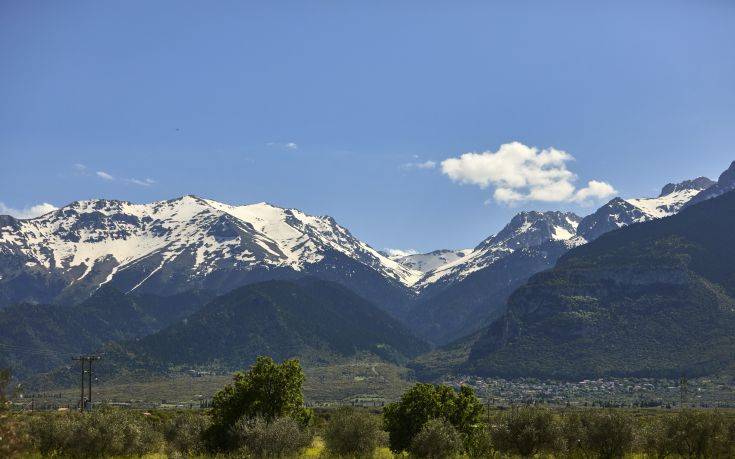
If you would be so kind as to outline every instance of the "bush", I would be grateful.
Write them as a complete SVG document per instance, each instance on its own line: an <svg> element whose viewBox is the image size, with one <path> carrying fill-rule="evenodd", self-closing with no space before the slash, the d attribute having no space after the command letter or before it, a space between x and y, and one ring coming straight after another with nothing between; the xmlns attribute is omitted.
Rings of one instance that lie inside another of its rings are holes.
<svg viewBox="0 0 735 459"><path fill-rule="evenodd" d="M482 425L483 406L470 387L464 385L459 392L447 386L418 383L403 394L400 400L385 407L383 416L385 430L389 431L389 440L391 449L398 452L408 449L412 440L428 421L432 419L443 419L451 423L454 427L463 437L463 441L468 442Z"/></svg>
<svg viewBox="0 0 735 459"><path fill-rule="evenodd" d="M494 447L503 453L518 454L525 457L544 451L554 451L558 446L559 432L558 423L550 410L530 407L522 407L513 409L500 415L490 427L490 434Z"/></svg>
<svg viewBox="0 0 735 459"><path fill-rule="evenodd" d="M234 444L230 434L234 425L242 418L251 419L259 417L269 422L281 417L289 417L297 421L301 427L305 427L310 421L312 414L303 405L302 385L304 381L304 375L298 360L287 360L277 365L270 357L261 357L256 358L256 362L246 373L235 373L233 384L227 386L214 395L211 412L213 424L205 433L205 439L210 450L218 451L232 449Z"/></svg>
<svg viewBox="0 0 735 459"><path fill-rule="evenodd" d="M346 408L338 410L332 415L327 424L323 436L327 448L330 452L340 455L368 455L372 453L379 447L387 444L387 433L382 430L380 418L367 412Z"/></svg>
<svg viewBox="0 0 735 459"><path fill-rule="evenodd" d="M674 415L664 416L655 421L645 432L644 444L647 453L655 457L665 457L669 455L675 455L685 457L731 457L735 450L735 422L729 422L718 412L684 410Z"/></svg>
<svg viewBox="0 0 735 459"><path fill-rule="evenodd" d="M203 453L205 449L203 441L203 434L210 425L210 421L208 416L198 413L188 411L177 414L165 422L163 429L163 434L166 441L166 450L169 456L180 456L187 457Z"/></svg>
<svg viewBox="0 0 735 459"><path fill-rule="evenodd" d="M307 429L303 429L293 418L278 418L269 422L262 417L252 419L244 418L237 422L231 430L237 448L256 457L281 457L294 456L302 449L307 447L311 444L313 436Z"/></svg>
<svg viewBox="0 0 735 459"><path fill-rule="evenodd" d="M20 456L20 454L28 449L29 440L25 427L17 416L5 413L0 410L0 457L5 458Z"/></svg>
<svg viewBox="0 0 735 459"><path fill-rule="evenodd" d="M411 454L417 457L424 458L434 458L439 459L451 457L460 454L463 450L463 442L462 437L455 427L450 423L443 419L432 419L425 423L421 429L412 440L410 448Z"/></svg>
<svg viewBox="0 0 735 459"><path fill-rule="evenodd" d="M162 443L162 436L146 418L139 412L106 409L88 413L51 413L47 415L35 417L29 425L30 434L35 446L44 456L53 454L76 457L94 457L139 455L160 451Z"/></svg>
<svg viewBox="0 0 735 459"><path fill-rule="evenodd" d="M587 456L592 455L604 459L620 458L631 450L634 438L631 418L618 411L609 410L605 411L594 411L573 412L564 416L561 432L568 453L581 452Z"/></svg>

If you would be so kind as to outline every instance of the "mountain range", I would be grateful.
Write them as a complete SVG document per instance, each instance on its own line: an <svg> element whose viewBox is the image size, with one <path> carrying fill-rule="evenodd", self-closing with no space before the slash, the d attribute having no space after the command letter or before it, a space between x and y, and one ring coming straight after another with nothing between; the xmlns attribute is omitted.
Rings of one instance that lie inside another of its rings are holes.
<svg viewBox="0 0 735 459"><path fill-rule="evenodd" d="M25 220L0 215L0 332L13 338L0 343L12 352L24 348L81 352L113 341L126 343L120 356L133 356L160 369L173 362L203 365L217 361L231 366L260 352L305 356L318 362L320 353L328 360L359 351L399 361L416 356L427 342L442 346L435 353L462 348L459 368L485 374L504 374L495 356L520 357L508 339L498 337L499 324L517 325L525 331L530 323L515 319L526 306L517 306L521 293L578 254L599 246L622 227L638 228L654 220L661 222L735 189L735 162L715 182L703 177L664 186L657 198L614 199L584 218L568 212L519 212L502 230L469 249L394 256L375 250L327 216L315 216L265 203L233 206L193 196L145 204L108 200L79 201L37 218ZM224 341L216 348L217 332L207 325L225 316L229 321L223 335L239 346L231 353ZM86 311L93 320L78 336L73 336L73 318ZM201 358L184 353L187 340L206 345ZM356 323L348 328L352 316L372 325L363 337ZM351 329L345 336L318 325L317 321ZM0 361L19 361L16 354L0 350ZM258 332L273 321L281 325L270 335ZM45 371L57 361L49 357L47 366L28 368L27 373ZM351 335L357 340L352 348L340 341ZM279 290L291 292L290 297L280 295ZM198 328L185 325L199 320ZM531 374L534 368L518 366ZM115 323L130 323L115 329Z"/></svg>
<svg viewBox="0 0 735 459"><path fill-rule="evenodd" d="M401 302L407 287L421 275L382 255L354 237L330 217L317 217L263 203L244 206L232 206L190 195L172 200L145 204L108 200L79 201L40 217L28 220L18 220L5 215L0 223L0 306L21 302L54 303L74 303L88 297L102 285L110 285L125 293L142 292L169 295L196 288L222 293L248 283L271 279L291 279L311 274L348 285L364 296L376 299L387 308Z"/></svg>

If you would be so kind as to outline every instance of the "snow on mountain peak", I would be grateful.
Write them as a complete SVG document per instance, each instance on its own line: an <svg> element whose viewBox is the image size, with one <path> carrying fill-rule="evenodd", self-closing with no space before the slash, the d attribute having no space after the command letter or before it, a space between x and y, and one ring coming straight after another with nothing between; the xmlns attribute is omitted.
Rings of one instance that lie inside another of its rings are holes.
<svg viewBox="0 0 735 459"><path fill-rule="evenodd" d="M693 198L704 190L709 188L716 183L705 177L699 177L692 180L688 180L678 183L671 183L664 186L659 196L655 198L647 198L627 199L626 201L639 209L645 215L635 220L639 222L654 219L661 218L675 214L686 204Z"/></svg>
<svg viewBox="0 0 735 459"><path fill-rule="evenodd" d="M168 264L187 265L190 277L205 276L227 265L228 269L247 270L257 266L280 268L286 267L298 271L323 259L330 250L340 253L372 268L389 278L409 286L421 276L421 272L413 270L383 256L336 223L333 218L312 216L295 209L287 209L264 203L235 206L191 195L145 204L134 204L126 201L100 200L77 201L46 215L28 220L14 220L14 224L0 227L0 253L19 255L29 264L64 272L73 284L92 274L107 282L133 266L146 266L138 270L148 273L131 288L136 289Z"/></svg>
<svg viewBox="0 0 735 459"><path fill-rule="evenodd" d="M472 252L472 249L454 250L443 249L425 253L409 254L391 258L407 268L425 273L436 269L449 263L451 263L464 257L468 254Z"/></svg>
<svg viewBox="0 0 735 459"><path fill-rule="evenodd" d="M581 218L575 214L556 211L543 212L533 211L525 211L519 213L498 233L486 239L463 257L442 265L435 269L426 273L414 286L418 289L422 289L436 282L454 282L463 279L472 273L484 268L508 255L516 250L536 246L552 240L568 240L574 237Z"/></svg>
<svg viewBox="0 0 735 459"><path fill-rule="evenodd" d="M701 176L691 180L687 180L677 183L669 183L663 187L659 197L663 197L672 193L687 190L694 190L701 191L713 186L716 182L706 177Z"/></svg>

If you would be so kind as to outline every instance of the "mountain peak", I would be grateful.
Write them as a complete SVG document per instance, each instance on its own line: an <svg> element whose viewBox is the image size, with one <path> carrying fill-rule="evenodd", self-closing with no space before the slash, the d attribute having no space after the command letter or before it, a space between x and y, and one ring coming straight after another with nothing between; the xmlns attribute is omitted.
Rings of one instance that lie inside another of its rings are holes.
<svg viewBox="0 0 735 459"><path fill-rule="evenodd" d="M734 160L725 171L721 173L716 183L702 191L692 198L684 207L688 207L695 204L699 203L711 198L719 196L734 189L735 189L735 162Z"/></svg>
<svg viewBox="0 0 735 459"><path fill-rule="evenodd" d="M702 176L691 180L687 180L677 183L669 183L663 187L659 197L663 197L679 191L688 190L692 190L701 191L713 186L716 182L706 177Z"/></svg>
<svg viewBox="0 0 735 459"><path fill-rule="evenodd" d="M529 237L539 242L528 243L517 240L512 244L524 246L537 245L541 240L558 239L567 239L573 236L581 218L575 214L558 211L522 211L514 216L511 220L500 232L484 241L479 246L495 245L501 241L510 241L523 236L523 240Z"/></svg>

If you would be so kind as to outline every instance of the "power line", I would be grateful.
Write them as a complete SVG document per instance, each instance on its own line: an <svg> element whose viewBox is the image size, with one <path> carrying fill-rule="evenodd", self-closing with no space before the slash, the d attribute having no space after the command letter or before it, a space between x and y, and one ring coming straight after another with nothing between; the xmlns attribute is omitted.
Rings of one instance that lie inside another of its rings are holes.
<svg viewBox="0 0 735 459"><path fill-rule="evenodd" d="M64 356L71 355L71 352L60 352L49 349L38 347L0 343L0 350L5 350L9 352L30 353L42 355Z"/></svg>

